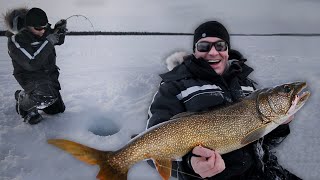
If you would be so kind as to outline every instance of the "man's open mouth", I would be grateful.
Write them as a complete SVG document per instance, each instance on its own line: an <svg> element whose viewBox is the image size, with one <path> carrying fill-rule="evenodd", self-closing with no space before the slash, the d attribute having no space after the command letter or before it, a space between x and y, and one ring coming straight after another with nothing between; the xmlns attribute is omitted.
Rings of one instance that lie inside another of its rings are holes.
<svg viewBox="0 0 320 180"><path fill-rule="evenodd" d="M208 63L211 64L217 64L221 62L221 60L208 60Z"/></svg>

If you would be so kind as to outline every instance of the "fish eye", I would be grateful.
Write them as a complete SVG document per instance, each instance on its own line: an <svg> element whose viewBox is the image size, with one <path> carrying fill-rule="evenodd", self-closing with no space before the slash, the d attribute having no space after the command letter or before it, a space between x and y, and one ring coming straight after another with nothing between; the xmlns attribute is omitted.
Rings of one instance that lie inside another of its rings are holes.
<svg viewBox="0 0 320 180"><path fill-rule="evenodd" d="M291 92L291 89L289 85L284 85L284 91L287 93Z"/></svg>

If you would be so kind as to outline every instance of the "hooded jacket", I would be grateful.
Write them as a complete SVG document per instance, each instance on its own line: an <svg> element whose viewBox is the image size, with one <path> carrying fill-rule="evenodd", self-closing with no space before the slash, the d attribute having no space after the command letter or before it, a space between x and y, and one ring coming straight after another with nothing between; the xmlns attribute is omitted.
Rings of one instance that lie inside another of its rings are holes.
<svg viewBox="0 0 320 180"><path fill-rule="evenodd" d="M51 29L47 29L45 33L42 37L38 37L34 35L27 29L23 29L16 34L10 33L12 32L7 32L8 42L8 53L12 60L13 68L14 66L13 74L15 78L21 86L27 93L31 92L41 84L48 84L56 89L60 90L60 84L58 80L59 74L59 69L56 64L56 54L54 46L47 39L46 41L46 37L49 33L53 33Z"/></svg>
<svg viewBox="0 0 320 180"><path fill-rule="evenodd" d="M238 101L243 97L254 91L253 80L248 79L248 75L254 70L245 64L244 65L245 59L241 59L240 55L237 59L229 60L228 70L221 76L215 73L215 72L206 61L200 59L196 59L193 55L181 56L183 54L176 54L168 58L172 61L176 61L176 63L170 63L175 64L181 63L168 72L160 75L162 79L159 90L155 96L149 110L149 114L148 127L150 127L170 119L170 117L182 112L196 112L208 110L221 105L226 105Z"/></svg>
<svg viewBox="0 0 320 180"><path fill-rule="evenodd" d="M25 8L15 8L17 9L12 9L5 14L5 22L7 26L8 30L5 35L8 37L8 52L10 57L11 57L14 70L13 69L13 74L15 78L24 90L28 93L33 91L39 87L52 87L57 90L60 90L60 84L58 80L59 74L59 69L56 65L56 54L54 46L45 38L56 30L51 29L50 25L46 28L45 32L42 37L38 37L32 33L26 28L25 23L25 17L29 9ZM55 45L60 45L64 43L65 34L61 34L59 37L59 42Z"/></svg>
<svg viewBox="0 0 320 180"><path fill-rule="evenodd" d="M167 121L174 115L184 112L195 112L204 111L221 106L223 106L237 102L255 90L254 82L247 77L254 70L245 64L246 61L238 51L230 50L229 55L228 67L222 76L218 75L210 66L207 61L201 59L197 59L192 55L187 55L183 53L177 53L167 59L168 68L172 70L161 75L162 81L158 91L155 95L149 109L149 117L147 127L148 128L160 123ZM255 166L258 168L257 172L262 172L263 166L264 151L262 147L262 140L229 153L222 155L226 165L226 169L219 174L208 179L248 179L247 173ZM177 168L179 172L184 173L178 173L179 179L189 180L190 179L198 179L199 175L195 173L188 162L191 158L190 153L182 157L182 161L178 162L178 168L174 163L173 169ZM274 145L287 135L290 131L288 125L282 125L266 136L267 142L272 141ZM176 175L177 170L173 170L173 176Z"/></svg>

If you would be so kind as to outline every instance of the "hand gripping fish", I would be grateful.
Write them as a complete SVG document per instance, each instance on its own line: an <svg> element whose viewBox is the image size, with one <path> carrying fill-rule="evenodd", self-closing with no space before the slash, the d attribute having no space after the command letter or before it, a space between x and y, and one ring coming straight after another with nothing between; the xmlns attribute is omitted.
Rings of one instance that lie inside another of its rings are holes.
<svg viewBox="0 0 320 180"><path fill-rule="evenodd" d="M302 90L307 86L305 82L295 82L277 86L272 88L266 88L255 91L241 101L232 105L218 109L199 113L187 114L182 114L175 116L167 122L162 123L147 130L133 139L126 145L120 149L114 152L97 150L71 141L60 139L49 139L48 143L56 146L66 151L74 156L78 159L92 165L100 165L100 170L96 178L102 180L126 180L128 172L131 166L140 161L146 159L152 159L159 173L164 180L168 180L171 175L171 161L180 158L195 147L199 145L215 150L221 154L227 153L247 145L257 140L267 134L287 120L290 116L297 112L305 103L311 94L307 91L302 93Z"/></svg>

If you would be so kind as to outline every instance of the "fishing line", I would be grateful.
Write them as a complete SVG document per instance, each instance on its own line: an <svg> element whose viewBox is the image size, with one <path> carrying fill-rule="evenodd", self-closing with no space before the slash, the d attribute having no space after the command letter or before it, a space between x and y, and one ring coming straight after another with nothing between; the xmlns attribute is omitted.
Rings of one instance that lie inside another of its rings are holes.
<svg viewBox="0 0 320 180"><path fill-rule="evenodd" d="M169 169L174 171L179 172L186 175L197 178L198 179L205 179L200 177L199 177L192 174L191 174L181 171L170 168L159 164L159 166Z"/></svg>
<svg viewBox="0 0 320 180"><path fill-rule="evenodd" d="M93 30L94 36L96 35L96 32L94 27L91 21L90 20L90 19L83 15L79 14L74 14L76 15L72 15L65 19L66 21L71 18L76 17L82 17L86 19L90 24Z"/></svg>

